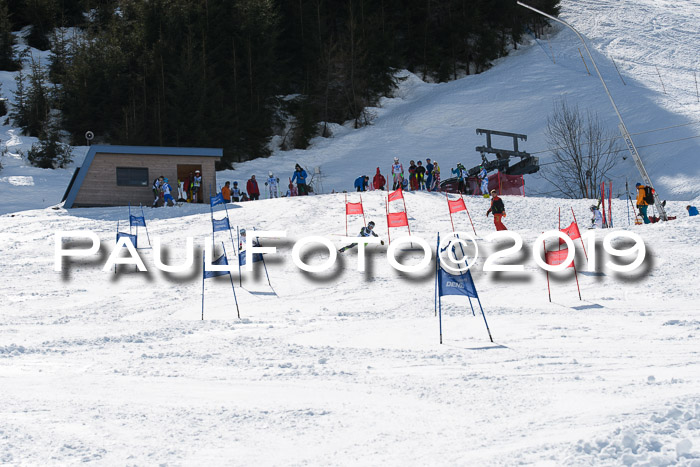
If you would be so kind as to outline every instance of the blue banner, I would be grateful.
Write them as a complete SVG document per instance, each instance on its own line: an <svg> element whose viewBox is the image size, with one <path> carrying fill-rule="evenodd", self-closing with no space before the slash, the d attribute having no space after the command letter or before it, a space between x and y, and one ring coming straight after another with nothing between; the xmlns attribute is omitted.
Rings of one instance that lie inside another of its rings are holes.
<svg viewBox="0 0 700 467"><path fill-rule="evenodd" d="M120 238L124 237L130 239L133 246L136 247L137 245L137 235L133 234L130 234L122 232L117 232L116 240L119 242Z"/></svg>
<svg viewBox="0 0 700 467"><path fill-rule="evenodd" d="M210 205L211 207L215 206L219 204L224 204L224 200L221 192L215 196L210 196Z"/></svg>
<svg viewBox="0 0 700 467"><path fill-rule="evenodd" d="M438 274L439 296L452 295L463 295L474 298L479 298L470 272L468 269L465 274L457 275L452 275L440 267Z"/></svg>
<svg viewBox="0 0 700 467"><path fill-rule="evenodd" d="M230 226L228 217L218 220L216 219L212 219L213 229L214 232L219 231L225 231L230 230Z"/></svg>
<svg viewBox="0 0 700 467"><path fill-rule="evenodd" d="M245 250L239 253L239 264L242 266L246 264L246 260L247 254ZM263 259L263 257L261 253L255 253L251 256L253 256L253 263L264 260Z"/></svg>
<svg viewBox="0 0 700 467"><path fill-rule="evenodd" d="M142 216L138 216L130 215L130 226L141 226L146 227L145 218Z"/></svg>
<svg viewBox="0 0 700 467"><path fill-rule="evenodd" d="M204 279L225 275L230 274L230 271L209 271L205 270L203 273L204 275ZM228 265L227 259L225 254L221 254L223 255L211 263L218 266L223 265Z"/></svg>

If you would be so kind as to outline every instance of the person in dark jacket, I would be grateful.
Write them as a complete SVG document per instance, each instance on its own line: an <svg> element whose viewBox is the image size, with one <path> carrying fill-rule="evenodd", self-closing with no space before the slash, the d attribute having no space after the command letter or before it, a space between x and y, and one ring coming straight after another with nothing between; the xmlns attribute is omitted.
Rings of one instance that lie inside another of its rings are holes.
<svg viewBox="0 0 700 467"><path fill-rule="evenodd" d="M426 170L424 166L423 168L422 161L418 161L417 163L416 172L416 181L417 189L420 190L424 190L425 188L425 176Z"/></svg>
<svg viewBox="0 0 700 467"><path fill-rule="evenodd" d="M260 193L258 185L254 175L251 175L251 177L248 181L246 186L248 194L251 200L258 200L259 198Z"/></svg>
<svg viewBox="0 0 700 467"><path fill-rule="evenodd" d="M381 168L377 167L375 177L374 175L373 182L373 188L376 190L384 190L384 189L386 182L385 177L380 173L380 169Z"/></svg>
<svg viewBox="0 0 700 467"><path fill-rule="evenodd" d="M433 178L433 169L434 167L432 163L430 158L426 158L426 163L425 170L426 168L425 181L425 186L427 191L431 191L432 182Z"/></svg>
<svg viewBox="0 0 700 467"><path fill-rule="evenodd" d="M495 189L491 191L491 207L487 210L486 214L488 218L489 213L493 213L494 219L494 224L497 231L508 230L502 222L502 220L506 215L504 204L501 198L499 198Z"/></svg>
<svg viewBox="0 0 700 467"><path fill-rule="evenodd" d="M296 164L294 173L292 177L291 182L292 183L296 182L298 194L297 196L308 195L308 189L306 183L307 172L298 164Z"/></svg>
<svg viewBox="0 0 700 467"><path fill-rule="evenodd" d="M358 236L359 237L368 237L370 236L379 237L373 230L375 226L374 221L370 221L366 227L362 227ZM359 244L353 243L339 249L339 252L343 252L349 249L356 247ZM384 241L381 239L381 245L384 245Z"/></svg>
<svg viewBox="0 0 700 467"><path fill-rule="evenodd" d="M409 171L409 180L410 190L412 191L417 190L417 176L416 172L417 166L416 166L414 161L412 160L411 159L410 163L408 171Z"/></svg>
<svg viewBox="0 0 700 467"><path fill-rule="evenodd" d="M366 191L368 186L369 181L369 177L364 175L357 178L354 183L354 187L356 188L356 191L361 192Z"/></svg>

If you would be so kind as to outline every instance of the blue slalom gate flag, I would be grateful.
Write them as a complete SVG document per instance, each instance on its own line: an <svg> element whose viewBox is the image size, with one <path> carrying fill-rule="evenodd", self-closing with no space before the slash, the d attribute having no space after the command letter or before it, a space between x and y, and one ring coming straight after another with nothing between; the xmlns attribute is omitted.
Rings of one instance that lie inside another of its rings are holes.
<svg viewBox="0 0 700 467"><path fill-rule="evenodd" d="M123 232L117 232L116 239L117 242L119 242L120 238L125 237L130 239L133 246L137 248L137 235Z"/></svg>
<svg viewBox="0 0 700 467"><path fill-rule="evenodd" d="M203 275L204 279L230 274L230 271L210 271L204 270ZM228 265L227 259L225 253L220 257L211 263L216 266L224 265Z"/></svg>
<svg viewBox="0 0 700 467"><path fill-rule="evenodd" d="M213 232L220 231L225 231L230 230L230 225L228 217L226 217L222 219L212 219L213 231Z"/></svg>
<svg viewBox="0 0 700 467"><path fill-rule="evenodd" d="M449 273L440 267L438 274L438 282L439 294L440 296L451 295L462 295L473 298L479 298L470 272L468 269L465 273L458 275L454 275Z"/></svg>
<svg viewBox="0 0 700 467"><path fill-rule="evenodd" d="M215 206L219 204L224 204L224 200L221 192L215 196L210 196L210 205L211 207Z"/></svg>
<svg viewBox="0 0 700 467"><path fill-rule="evenodd" d="M242 266L246 264L247 254L245 250L244 250L239 253L239 265ZM263 261L263 257L261 253L255 253L251 256L253 256L253 263L261 261Z"/></svg>
<svg viewBox="0 0 700 467"><path fill-rule="evenodd" d="M130 220L130 225L131 227L135 226L139 226L146 227L145 218L142 216L137 216L131 215L129 216Z"/></svg>

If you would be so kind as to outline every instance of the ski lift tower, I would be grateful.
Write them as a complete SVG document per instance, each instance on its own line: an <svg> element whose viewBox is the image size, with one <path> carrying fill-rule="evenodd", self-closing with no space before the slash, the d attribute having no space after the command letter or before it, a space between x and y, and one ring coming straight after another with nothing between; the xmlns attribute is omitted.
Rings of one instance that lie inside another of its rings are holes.
<svg viewBox="0 0 700 467"><path fill-rule="evenodd" d="M613 98L592 56L582 35L572 26L566 22L560 19L543 12L533 7L518 1L517 4L523 7L533 11L552 20L562 24L572 30L581 41L590 59L620 122L619 129L638 170L646 185L653 189L655 204L661 218L664 222L668 220L666 212L657 193L654 189L650 178L644 166L639 154Z"/></svg>
<svg viewBox="0 0 700 467"><path fill-rule="evenodd" d="M527 141L527 135L486 129L476 129L476 135L486 135L486 146L477 146L475 149L481 154L482 164L487 171L498 170L509 175L522 175L536 173L539 169L539 163L538 158L518 148L518 140ZM512 138L513 144L513 149L501 149L492 146L492 135L507 137ZM480 170L478 166L471 168L468 172L469 176L474 176L478 174ZM510 165L510 157L519 157L520 161L513 165ZM486 158L486 154L495 154L497 159L490 161Z"/></svg>

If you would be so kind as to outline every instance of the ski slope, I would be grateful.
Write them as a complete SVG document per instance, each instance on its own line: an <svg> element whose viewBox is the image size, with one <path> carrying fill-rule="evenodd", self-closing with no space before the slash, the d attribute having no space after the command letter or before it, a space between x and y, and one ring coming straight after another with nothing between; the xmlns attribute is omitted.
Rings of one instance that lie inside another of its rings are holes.
<svg viewBox="0 0 700 467"><path fill-rule="evenodd" d="M9 126L0 126L0 138L8 150L0 176L0 272L5 279L0 292L0 465L122 464L343 465L698 465L700 458L700 290L700 220L687 217L685 205L699 202L698 127L700 108L694 99L692 70L698 70L698 1L563 1L562 17L585 34L631 133L676 126L633 136L674 221L637 227L624 199L613 199L614 230L586 231L596 237L596 269L588 272L586 257L576 242L580 301L571 269L550 277L552 302L548 300L546 275L531 258L541 232L557 228L560 208L563 226L570 224L572 207L582 229L589 222L588 200L505 196L507 228L523 237L523 250L499 262L524 264L524 272L485 272L484 258L511 243L487 239L494 229L485 198L466 198L481 250L472 272L494 341L490 343L481 315L473 316L466 297L443 297L443 345L439 344L439 320L434 314L434 262L420 274L398 273L386 260L387 246L368 247L366 273L357 271L357 251L344 252L329 273L304 273L291 261L292 244L308 235L319 235L341 248L345 225L342 193L235 204L229 207L232 224L249 229L285 230L288 238L262 241L279 252L265 257L274 295L258 262L253 273L234 274L240 321L227 276L205 281L205 319L201 321L202 247L212 233L208 206L145 209L150 239L161 237L166 263L182 264L186 236L195 238L194 267L182 274L166 274L154 268L154 250L139 250L148 272L122 265L119 274L101 270L114 244L116 228L127 221L127 208L64 209L57 205L73 171L29 168L18 154L34 142ZM587 75L573 33L560 29L541 44L527 43L483 74L444 84L426 83L407 72L395 97L384 99L373 125L359 130L335 125L333 139L317 139L308 151L276 152L271 158L247 162L218 174L218 182L291 172L295 162L322 167L324 191L349 189L356 176L387 168L392 157L439 160L444 174L459 161L475 165L476 127L528 133L523 149L536 153L546 148L542 132L554 98L562 95L596 111L613 128L618 122L597 78ZM440 193L406 193L411 232L431 243L452 230L445 198ZM615 260L602 248L605 236L618 231L637 232L646 244L647 258L634 273L614 273L605 263ZM64 230L92 230L102 239L99 255L63 262L63 272L54 272L55 232ZM386 240L384 194L373 191L362 195L367 216ZM637 178L628 158L615 176L614 189ZM548 185L534 176L525 178L527 194L548 193ZM312 264L323 262L327 256L320 248L302 255ZM464 212L454 216L457 230L472 231ZM4 93L12 89L12 75L0 73ZM231 252L231 238L218 232L215 239ZM406 264L419 261L418 252L402 252ZM623 85L608 57L614 58L627 84ZM357 218L350 220L351 236L363 225ZM665 79L666 95L656 75L657 65ZM391 240L407 235L404 229L396 229ZM86 147L75 149L79 166Z"/></svg>
<svg viewBox="0 0 700 467"><path fill-rule="evenodd" d="M472 317L466 297L443 297L443 345L438 344L438 320L434 315L434 264L419 274L400 274L386 263L386 246L369 247L366 274L357 271L357 251L344 253L329 273L304 273L291 262L292 242L311 234L325 236L338 247L344 244L343 194L242 203L228 210L235 224L249 229L286 230L289 238L262 242L280 249L266 261L275 295L271 295L262 268L243 276L243 289L235 285L242 320L238 320L228 277L206 280L205 321L201 321L201 249L211 233L209 209L197 206L146 210L150 238L161 237L173 264L184 262L184 237L194 236L198 252L191 272L167 275L154 269L153 250L141 250L148 273L123 265L119 275L101 270L114 241L117 220L126 221L126 208L35 210L0 217L0 251L5 282L0 327L0 388L4 401L0 423L0 462L11 464L61 464L91 461L110 464L368 464L415 465L436 464L509 465L514 463L559 465L586 464L689 465L700 457L700 362L697 345L700 256L696 243L700 230L697 218L686 217L664 224L628 227L626 204L614 201L614 223L642 235L650 255L637 272L617 275L603 266L610 258L600 247L606 231L593 231L598 241L598 273L586 272L584 253L577 246L581 301L570 269L552 280L552 302L548 302L546 277L530 257L539 233L557 227L559 207L568 226L572 205L581 224L588 218L587 201L506 197L507 227L523 236L524 250L504 261L526 265L522 273L483 272L484 257L510 243L479 240L480 258L474 265L474 278L495 343L490 343L481 316ZM445 198L439 194L406 194L412 232L433 244L438 230L444 235L451 230ZM53 272L55 230L94 230L102 240L102 254L65 262L63 273ZM481 240L494 231L484 198L468 198L467 205ZM368 218L376 221L378 234L387 237L382 193L372 192L363 197ZM328 255L317 249L302 255L308 263L319 264ZM454 215L457 229L471 231L465 212ZM418 262L417 252L402 253L405 263ZM670 201L669 212L680 213L683 204ZM216 237L231 249L230 238L219 232ZM362 220L351 219L350 231L358 231ZM406 234L405 229L395 229L392 240Z"/></svg>

